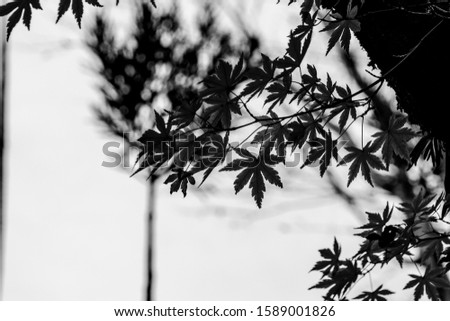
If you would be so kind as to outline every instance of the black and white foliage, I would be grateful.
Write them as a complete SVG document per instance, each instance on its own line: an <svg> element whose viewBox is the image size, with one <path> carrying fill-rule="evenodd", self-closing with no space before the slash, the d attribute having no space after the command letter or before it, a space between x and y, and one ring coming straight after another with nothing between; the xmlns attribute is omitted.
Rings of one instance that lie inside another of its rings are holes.
<svg viewBox="0 0 450 321"><path fill-rule="evenodd" d="M234 187L236 194L248 186L258 207L262 207L267 183L283 188L283 184L277 168L285 163L288 150L295 151L307 145L311 147L305 165L319 162L319 175L323 176L329 169L333 159L348 167L348 187L360 177L373 187L373 176L388 169L400 159L410 167L417 166L419 159L432 160L432 166L439 167L447 147L446 134L425 120L416 119L414 123L419 125L420 131L408 123L408 115L423 115L404 101L414 102L415 93L408 96L404 87L395 80L403 80L402 68L450 17L448 2L413 1L410 5L401 1L397 4L359 0L348 1L290 0L288 5L299 5L301 23L290 33L285 55L273 58L262 54L260 66L248 67L243 56L234 64L223 60L219 61L213 74L203 77L203 86L191 100L182 102L163 116L155 112L157 130L148 129L139 140L141 148L137 172L149 168L153 175L166 166L172 170L165 183L171 184L170 193L180 191L185 195L192 186L207 179L213 170L237 172ZM331 249L320 249L321 258L311 270L322 272L321 280L310 288L326 290L325 300L383 300L394 293L383 284L374 289L360 293L351 293L355 284L372 272L389 264L398 264L401 268L406 262L426 267L411 276L404 289L414 289L414 299L419 301L424 295L433 300L443 299L442 293L450 287L446 274L450 271L450 234L438 226L449 226L447 189L434 195L424 192L416 193L415 197L396 206L388 204L381 213L367 213L367 223L360 227L361 246L351 258L342 258L341 247L336 239ZM365 44L383 73L365 88L360 89L335 81L333 77L305 60L314 32L326 32L329 36L328 45L323 50L324 57L339 45L348 54L355 36L364 43L370 23L374 24L380 11L391 14L427 17L424 29L417 40L407 42L408 50L393 57L395 63L390 66L384 64L388 60L376 55L376 49ZM338 156L338 146L351 127L360 125L362 130L367 118L377 111L375 101L378 90L387 80L396 90L405 113L392 114L384 127L368 138L361 134L361 141L347 147L341 160ZM32 10L41 8L38 0L17 0L0 7L0 15L8 15L8 36L20 18L29 28ZM245 128L254 128L253 134L234 145L229 137ZM76 20L80 24L83 12L83 1L73 0L71 4ZM266 98L257 115L248 107L261 95ZM58 19L68 10L71 1L60 1ZM280 112L284 104L294 106L296 110L288 115ZM232 162L224 163L227 154L238 155ZM256 153L244 147L247 142L258 148ZM418 250L423 251L418 261L413 253ZM84 1L93 6L101 5L96 1ZM365 94L374 88L378 88L370 95Z"/></svg>

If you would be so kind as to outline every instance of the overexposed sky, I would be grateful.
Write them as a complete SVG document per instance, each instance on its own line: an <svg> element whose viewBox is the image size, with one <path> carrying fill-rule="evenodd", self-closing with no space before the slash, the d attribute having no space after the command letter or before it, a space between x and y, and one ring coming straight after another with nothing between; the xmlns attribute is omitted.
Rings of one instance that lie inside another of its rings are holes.
<svg viewBox="0 0 450 321"><path fill-rule="evenodd" d="M4 300L140 300L144 298L145 280L145 238L147 199L147 188L142 179L131 179L126 171L102 167L102 146L110 140L96 121L91 105L101 101L95 87L96 81L90 68L93 64L81 41L86 32L77 28L73 17L69 13L55 26L56 4L52 1L42 1L45 11L33 14L31 33L20 24L14 29L9 45L9 76L7 109L6 222L5 285L3 296ZM268 188L261 211L257 209L247 187L238 196L234 195L231 176L223 178L213 192L194 192L185 199L179 194L170 195L168 186L159 184L157 191L155 274L155 300L319 300L325 292L306 290L319 279L320 273L307 273L319 257L318 249L331 246L335 234L344 246L344 254L351 255L359 240L351 236L361 220L338 198L316 172L291 169L283 172L290 188L283 190ZM289 29L296 25L298 9L270 0L252 0L244 12L251 16L249 27L265 37L263 50L273 56L282 54ZM113 17L124 23L121 32L127 33L127 1L123 1L118 8L111 8ZM322 52L310 56L325 71L337 70L336 60L323 60ZM182 1L186 18L195 11L196 0ZM89 18L96 9L88 6L84 26L89 23ZM383 210L383 198L371 209ZM393 269L392 278L403 274ZM103 1L111 7L115 1Z"/></svg>

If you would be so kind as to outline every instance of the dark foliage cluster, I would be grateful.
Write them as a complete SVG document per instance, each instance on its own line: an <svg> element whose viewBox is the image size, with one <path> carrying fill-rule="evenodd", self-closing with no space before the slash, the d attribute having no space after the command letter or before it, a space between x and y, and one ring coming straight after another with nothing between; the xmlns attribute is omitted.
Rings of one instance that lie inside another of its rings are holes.
<svg viewBox="0 0 450 321"><path fill-rule="evenodd" d="M169 163L173 173L168 180L172 185L171 192L181 188L185 195L189 185L194 185L201 173L201 184L217 168L221 171L239 171L233 184L236 194L248 186L257 205L261 208L267 183L282 187L282 181L276 168L284 163L288 153L309 146L308 157L302 167L312 164L318 164L320 176L324 175L333 161L348 166L348 186L360 175L372 186L372 172L385 171L399 158L409 166L414 166L420 156L431 157L434 167L438 165L443 145L434 145L426 133L414 130L407 124L407 115L393 114L383 130L376 131L367 142L361 134L361 143L346 147L347 153L341 160L338 156L338 147L343 136L357 120L363 121L375 110L374 97L384 83L384 77L378 77L366 88L352 90L347 84L339 84L327 73L322 77L316 66L303 62L311 43L312 35L317 29L330 34L326 55L339 43L344 50L348 51L352 34L360 30L358 19L359 6L348 6L346 16L329 10L322 10L317 3L302 2L302 23L291 32L285 55L274 59L262 54L260 67L247 67L242 56L234 65L226 61L219 61L214 74L205 77L195 103L190 102L191 113L187 114L181 105L165 119L157 115L161 122L157 131L147 131L140 139L142 146L137 172L150 167L152 175ZM447 216L448 207L445 193L439 196L418 194L412 201L400 204L398 217L405 217L402 224L391 224L392 210L388 205L382 214L368 213L369 223L361 227L363 241L359 251L350 259L340 259L340 247L336 241L332 250L321 250L324 260L317 263L313 270L323 271L323 278L311 288L327 288L325 299L347 299L353 286L377 267L383 267L394 259L402 266L406 261L427 267L423 274L411 275L412 280L406 284L405 289L414 288L414 298L418 300L425 292L430 299L440 300L439 291L444 291L449 286L445 275L448 271L448 234L437 229L435 225L448 225ZM354 298L368 300L381 300L393 292L381 286L372 292L366 291ZM232 134L248 127L253 129L252 134L237 144L230 143ZM265 96L263 113L255 114L247 104ZM281 115L281 107L286 104L298 106L293 113ZM228 152L236 156L234 160L222 166ZM413 251L426 248L418 263ZM409 148L411 139L421 137L411 152ZM256 147L254 153L242 146L247 142ZM438 264L433 267L426 262L432 257ZM376 88L370 96L365 95L368 88ZM401 60L392 70L401 65Z"/></svg>
<svg viewBox="0 0 450 321"><path fill-rule="evenodd" d="M9 39L11 33L14 28L21 19L24 25L29 29L33 10L43 10L39 0L14 0L0 7L0 16L9 16L7 24L7 38ZM84 12L84 3L97 7L103 7L97 0L60 0L58 6L56 24L70 8L80 28L81 28L81 22ZM149 0L150 3L156 8L155 0ZM119 5L119 0L116 0L116 5Z"/></svg>

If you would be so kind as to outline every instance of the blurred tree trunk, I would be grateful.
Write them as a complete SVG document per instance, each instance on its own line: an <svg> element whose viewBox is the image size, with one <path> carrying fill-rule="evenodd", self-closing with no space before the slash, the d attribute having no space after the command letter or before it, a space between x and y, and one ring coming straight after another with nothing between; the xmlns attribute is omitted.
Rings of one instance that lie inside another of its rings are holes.
<svg viewBox="0 0 450 321"><path fill-rule="evenodd" d="M6 65L7 53L6 30L2 24L1 39L1 55L0 57L1 61L0 78L0 299L2 294L3 288L3 277L4 255L4 204L3 199L4 175L4 153L5 131L5 108L6 80L7 74Z"/></svg>
<svg viewBox="0 0 450 321"><path fill-rule="evenodd" d="M96 108L97 117L113 136L124 138L126 147L141 147L136 141L143 133L152 128L156 129L155 122L152 118L154 111L167 118L173 117L176 112L185 112L186 105L195 104L195 93L199 88L199 81L212 72L220 59L233 57L237 58L243 53L249 67L255 66L251 59L259 46L259 40L247 32L243 25L241 39L225 29L219 28L218 19L214 13L215 1L210 1L198 6L202 17L196 21L196 28L202 40L195 40L184 28L179 16L179 8L175 4L170 10L153 12L153 7L146 1L136 1L136 9L135 28L125 43L119 44L108 19L104 16L98 16L90 38L87 43L92 52L99 60L100 64L97 71L103 81L100 91L104 99L104 104ZM150 178L148 184L148 208L146 222L147 235L146 240L147 249L146 272L147 283L145 295L146 301L154 298L153 282L154 278L153 264L155 260L154 251L155 185L157 178L169 173L170 168L161 169ZM164 108L157 103L165 100ZM129 133L132 137L125 137L123 133ZM170 45L166 44L166 39L171 39ZM162 84L160 88L151 84ZM237 38L239 43L234 43ZM173 126L183 125L178 123Z"/></svg>
<svg viewBox="0 0 450 321"><path fill-rule="evenodd" d="M154 234L155 230L154 223L154 219L156 207L155 205L156 201L155 193L156 183L155 185L156 180L152 176L149 180L149 199L148 210L147 233L147 275L146 298L147 301L151 301L153 296L152 297L153 285L153 261L154 255L153 251L154 247Z"/></svg>

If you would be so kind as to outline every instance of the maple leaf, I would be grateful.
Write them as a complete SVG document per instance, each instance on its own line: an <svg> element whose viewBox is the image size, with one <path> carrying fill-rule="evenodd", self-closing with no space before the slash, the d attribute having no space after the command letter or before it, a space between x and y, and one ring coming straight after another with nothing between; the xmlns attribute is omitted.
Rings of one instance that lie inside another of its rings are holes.
<svg viewBox="0 0 450 321"><path fill-rule="evenodd" d="M180 129L188 126L194 122L197 115L197 111L201 108L201 100L198 99L191 101L182 100L180 105L176 107L176 108L172 113L171 111L170 117L172 124L176 126Z"/></svg>
<svg viewBox="0 0 450 321"><path fill-rule="evenodd" d="M289 0L289 1L288 5L292 5L290 4L297 2L297 0ZM281 0L278 0L277 3L278 4L279 4Z"/></svg>
<svg viewBox="0 0 450 321"><path fill-rule="evenodd" d="M421 249L420 258L420 262L421 264L425 264L427 260L431 258L433 260L437 257L439 257L443 251L444 247L443 246L443 241L439 239L435 239L433 240L428 240L421 242L417 247Z"/></svg>
<svg viewBox="0 0 450 321"><path fill-rule="evenodd" d="M302 12L309 12L312 8L314 4L315 4L317 8L321 5L322 0L303 0L302 5L301 3ZM297 0L289 0L288 6L289 5L291 5L293 3L297 2ZM276 4L280 3L281 0L278 0Z"/></svg>
<svg viewBox="0 0 450 321"><path fill-rule="evenodd" d="M314 119L311 114L306 114L296 118L297 120L288 123L287 127L289 131L287 135L287 139L286 144L292 144L292 152L297 148L302 148L308 139L309 137L311 141L316 141L319 135L322 136L326 136L325 132L322 125L320 123L320 119ZM325 144L316 143L316 147L325 146Z"/></svg>
<svg viewBox="0 0 450 321"><path fill-rule="evenodd" d="M287 138L287 144L292 144L292 153L297 147L300 148L305 144L307 137L307 127L304 126L300 118L298 118L298 120L288 123L287 128L289 132L288 131Z"/></svg>
<svg viewBox="0 0 450 321"><path fill-rule="evenodd" d="M93 6L102 7L102 5L97 1L99 0L85 0L85 2Z"/></svg>
<svg viewBox="0 0 450 321"><path fill-rule="evenodd" d="M276 164L279 160L268 153L267 150L261 150L258 156L256 156L244 149L235 148L234 151L244 158L234 160L219 171L231 171L242 170L237 176L234 182L235 192L236 194L242 190L248 182L254 198L258 207L261 208L262 200L266 190L264 181L266 180L270 183L281 188L284 187L277 171L272 166Z"/></svg>
<svg viewBox="0 0 450 321"><path fill-rule="evenodd" d="M232 113L241 115L240 108L235 99L229 99L228 96L221 94L223 95L213 95L203 100L210 105L204 111L202 115L202 119L207 120L206 126L211 126L214 128L229 128L231 125Z"/></svg>
<svg viewBox="0 0 450 321"><path fill-rule="evenodd" d="M297 37L291 36L289 40L288 47L286 54L283 58L276 60L276 64L277 68L282 69L288 69L290 73L300 66L306 53L304 50L302 51L301 37Z"/></svg>
<svg viewBox="0 0 450 321"><path fill-rule="evenodd" d="M242 91L241 95L244 96L250 95L249 100L256 95L260 96L260 95L264 90L268 83L272 80L274 73L275 68L273 63L270 58L263 54L261 54L262 58L262 64L263 68L253 68L247 71L245 74L246 77L251 80Z"/></svg>
<svg viewBox="0 0 450 321"><path fill-rule="evenodd" d="M320 136L325 137L326 133L322 124L321 123L321 119L319 118L315 119L311 114L306 114L301 116L300 117L300 118L306 128L308 134L310 139L313 140L317 139Z"/></svg>
<svg viewBox="0 0 450 321"><path fill-rule="evenodd" d="M298 100L299 104L303 98L309 93L310 93L314 92L319 84L321 83L319 77L318 79L317 71L316 67L308 64L307 67L308 74L304 73L302 76L302 85L300 89L296 92L294 92L294 94L291 100L290 99L291 104L294 100Z"/></svg>
<svg viewBox="0 0 450 321"><path fill-rule="evenodd" d="M346 148L349 152L340 163L339 165L346 164L350 164L348 177L348 181L347 185L348 187L356 177L360 171L367 182L373 187L371 176L371 168L379 170L386 170L382 162L374 153L377 149L375 145L373 145L371 141L364 146L362 150L355 147L350 147Z"/></svg>
<svg viewBox="0 0 450 321"><path fill-rule="evenodd" d="M201 148L201 141L191 131L181 132L177 132L176 138L171 142L166 143L171 147L170 152L172 153L168 153L169 156L173 156L173 165L177 168L184 168L187 164L191 165L194 160L195 155L199 148Z"/></svg>
<svg viewBox="0 0 450 321"><path fill-rule="evenodd" d="M308 64L307 67L308 74L306 74L302 75L302 79L305 83L310 84L317 84L321 81L320 80L318 77L318 75L316 67L313 65Z"/></svg>
<svg viewBox="0 0 450 321"><path fill-rule="evenodd" d="M264 104L266 104L270 102L273 102L269 108L268 110L269 112L278 104L282 104L286 98L289 93L290 95L291 91L291 87L292 79L290 75L287 75L283 77L283 81L281 82L273 82L267 89L267 91L271 93L267 96L267 98Z"/></svg>
<svg viewBox="0 0 450 321"><path fill-rule="evenodd" d="M333 140L330 130L325 136L325 139L319 138L314 138L308 142L312 147L305 162L301 167L309 166L315 162L319 161L320 176L323 177L326 170L331 163L333 157L337 162L338 158L337 140Z"/></svg>
<svg viewBox="0 0 450 321"><path fill-rule="evenodd" d="M241 80L243 75L243 56L242 54L236 66L232 67L233 66L224 60L220 60L214 74L206 77L203 81L203 83L206 88L200 92L200 96L207 97L213 95L217 95L221 96L229 94Z"/></svg>
<svg viewBox="0 0 450 321"><path fill-rule="evenodd" d="M310 12L313 6L314 3L318 9L321 5L322 0L304 0L301 6L302 10L302 12Z"/></svg>
<svg viewBox="0 0 450 321"><path fill-rule="evenodd" d="M195 179L192 175L191 173L182 170L178 170L177 173L172 174L168 176L164 183L164 184L168 184L171 183L170 190L170 194L176 192L181 188L182 194L183 192L184 197L186 197L188 184L195 185Z"/></svg>
<svg viewBox="0 0 450 321"><path fill-rule="evenodd" d="M444 147L443 142L429 134L421 138L414 148L410 155L411 161L410 166L416 165L419 158L423 153L423 159L428 160L431 158L432 163L434 167L439 167L444 154Z"/></svg>
<svg viewBox="0 0 450 321"><path fill-rule="evenodd" d="M307 52L306 51L306 50L309 46L310 40L311 35L312 37L312 32L315 25L315 20L318 13L318 11L315 12L312 17L309 13L309 9L308 12L303 11L302 14L302 18L303 24L299 25L292 31L290 36L293 37L297 37L303 40L306 36L308 38L307 39L304 44L302 54Z"/></svg>
<svg viewBox="0 0 450 321"><path fill-rule="evenodd" d="M157 8L156 1L154 0L150 0L150 1L154 8ZM120 0L116 0L116 5L118 5Z"/></svg>
<svg viewBox="0 0 450 321"><path fill-rule="evenodd" d="M260 143L262 149L268 148L271 150L275 149L277 155L281 157L285 157L286 151L287 140L290 134L288 126L280 124L281 122L272 121L267 127L256 133L251 143ZM279 118L276 113L270 112L272 118L269 118L270 120Z"/></svg>
<svg viewBox="0 0 450 321"><path fill-rule="evenodd" d="M5 16L11 14L8 19L7 26L7 40L9 40L10 34L21 18L24 24L29 31L31 21L32 13L32 9L42 9L41 5L39 0L15 0L17 1L10 2L4 5L0 6L0 16Z"/></svg>
<svg viewBox="0 0 450 321"><path fill-rule="evenodd" d="M324 260L316 262L315 266L310 271L322 271L323 276L327 275L331 272L334 274L339 268L339 267L342 262L339 258L341 253L341 248L335 237L334 239L333 250L329 249L322 249L318 251Z"/></svg>
<svg viewBox="0 0 450 321"><path fill-rule="evenodd" d="M336 85L336 92L338 93L339 97L343 99L344 101L332 110L330 114L329 119L330 120L339 114L341 114L338 123L340 133L344 129L348 121L350 115L352 119L356 119L357 115L356 110L357 103L351 99L347 98L352 96L352 92L348 85L344 88Z"/></svg>
<svg viewBox="0 0 450 321"><path fill-rule="evenodd" d="M83 0L64 0L60 0L58 8L58 11L56 23L60 20L63 15L67 12L71 5L72 11L79 27L80 29L81 27L81 22L84 11L84 7ZM93 6L99 7L103 7L102 6L98 1L99 0L84 0L87 3Z"/></svg>
<svg viewBox="0 0 450 321"><path fill-rule="evenodd" d="M172 140L171 129L172 125L170 121L166 125L162 116L155 111L155 124L159 132L152 129L146 130L138 140L142 144L142 148L137 158L136 163L137 163L141 160L139 167L131 176L133 176L145 169L151 166L156 166L152 173L173 156L173 149L169 147Z"/></svg>
<svg viewBox="0 0 450 321"><path fill-rule="evenodd" d="M360 229L368 229L371 231L366 231L358 235L365 237L370 233L380 233L381 235L382 230L390 220L392 216L393 211L393 207L389 207L389 203L387 203L385 209L384 207L383 214L366 212L368 216L368 220L369 222L364 225L360 227L357 228Z"/></svg>
<svg viewBox="0 0 450 321"><path fill-rule="evenodd" d="M319 105L319 104L323 105L328 103L334 100L333 93L335 89L336 86L331 79L331 78L327 72L327 82L326 84L322 83L319 83L316 88L316 92L312 95L314 98L315 104Z"/></svg>
<svg viewBox="0 0 450 321"><path fill-rule="evenodd" d="M407 146L407 142L418 135L411 129L404 126L407 121L407 117L403 116L394 116L394 115L390 117L388 127L385 131L381 131L374 134L371 136L376 138L373 143L374 145L381 146L382 156L388 170L389 168L389 163L390 163L394 153L398 156L407 161L409 161L410 158Z"/></svg>
<svg viewBox="0 0 450 321"><path fill-rule="evenodd" d="M348 289L349 289L352 284L356 282L359 274L361 274L361 270L357 267L357 263L349 260L345 260L341 266L338 271L329 277L321 280L315 285L308 289L319 288L330 288L326 296L332 298L335 296L339 296Z"/></svg>
<svg viewBox="0 0 450 321"><path fill-rule="evenodd" d="M359 21L355 19L358 10L357 6L350 7L351 2L350 2L347 10L347 14L345 18L338 13L333 14L330 16L336 20L328 23L328 25L320 32L328 31L332 31L329 41L326 53L327 55L340 39L341 46L348 54L351 36L351 30L355 33L360 31L360 25Z"/></svg>
<svg viewBox="0 0 450 321"><path fill-rule="evenodd" d="M431 214L435 210L434 206L430 206L430 204L435 197L435 195L427 195L426 197L424 191L417 194L412 201L408 202L404 202L400 204L401 205L396 208L406 214L406 216L415 218L417 216L421 216Z"/></svg>
<svg viewBox="0 0 450 321"><path fill-rule="evenodd" d="M409 281L405 286L404 289L415 287L414 292L414 300L417 301L424 295L424 289L427 295L431 300L435 301L439 300L439 294L438 289L445 289L450 288L448 280L445 277L445 269L441 268L432 269L429 266L423 276L417 275L409 275L413 280Z"/></svg>
<svg viewBox="0 0 450 321"><path fill-rule="evenodd" d="M219 134L208 134L204 139L202 146L202 148L198 150L199 155L199 159L193 166L198 171L205 170L202 181L199 185L199 187L202 185L216 167L223 162L227 154L226 147L228 143L229 135L228 132L223 139Z"/></svg>
<svg viewBox="0 0 450 321"><path fill-rule="evenodd" d="M443 264L447 263L446 266L444 267L446 272L450 271L450 263L448 263L446 262L450 262L450 247L448 247L442 252L441 257L438 263L441 265L445 265Z"/></svg>
<svg viewBox="0 0 450 321"><path fill-rule="evenodd" d="M395 243L397 235L400 231L397 227L390 225L384 228L381 233L380 233L369 231L364 232L358 235L365 237L366 237L366 239L372 242L377 240L379 248L384 249L390 247L396 246L401 248L402 243L400 242Z"/></svg>
<svg viewBox="0 0 450 321"><path fill-rule="evenodd" d="M395 293L387 289L383 289L383 285L380 285L378 288L371 292L369 291L363 291L362 294L361 294L354 298L355 299L361 299L364 301L387 301L387 300L384 296L393 294Z"/></svg>

